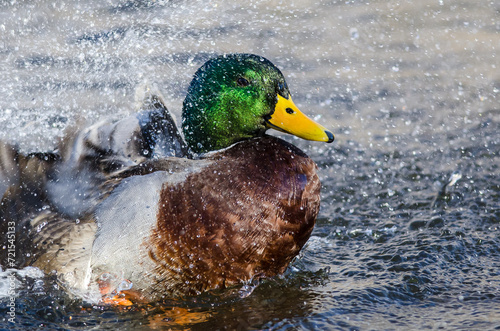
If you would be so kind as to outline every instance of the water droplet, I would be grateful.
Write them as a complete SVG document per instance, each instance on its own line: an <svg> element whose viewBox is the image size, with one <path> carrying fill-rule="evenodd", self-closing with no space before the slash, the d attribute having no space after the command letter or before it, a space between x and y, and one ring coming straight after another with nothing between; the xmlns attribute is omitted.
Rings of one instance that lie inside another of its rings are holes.
<svg viewBox="0 0 500 331"><path fill-rule="evenodd" d="M130 281L125 279L121 281L117 288L117 292L120 292L124 290L129 290L133 287L133 283Z"/></svg>
<svg viewBox="0 0 500 331"><path fill-rule="evenodd" d="M351 40L355 40L359 38L359 33L357 29L355 28L351 28L349 31L350 36Z"/></svg>

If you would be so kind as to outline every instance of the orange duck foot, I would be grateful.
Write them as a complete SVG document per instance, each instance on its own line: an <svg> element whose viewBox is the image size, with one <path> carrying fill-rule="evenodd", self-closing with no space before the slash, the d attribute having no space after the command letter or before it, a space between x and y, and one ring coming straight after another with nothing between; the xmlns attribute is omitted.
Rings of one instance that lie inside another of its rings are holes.
<svg viewBox="0 0 500 331"><path fill-rule="evenodd" d="M131 306L135 303L139 303L145 301L141 293L137 291L129 290L132 286L132 282L126 279L120 279L114 275L106 273L101 276L98 281L99 290L102 297L101 302L105 304L116 306Z"/></svg>

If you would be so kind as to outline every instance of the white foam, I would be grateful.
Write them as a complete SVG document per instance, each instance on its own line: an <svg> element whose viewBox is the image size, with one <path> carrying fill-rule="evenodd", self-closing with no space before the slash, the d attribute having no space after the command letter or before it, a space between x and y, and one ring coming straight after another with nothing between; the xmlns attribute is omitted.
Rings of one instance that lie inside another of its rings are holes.
<svg viewBox="0 0 500 331"><path fill-rule="evenodd" d="M24 288L22 283L18 278L26 278L39 279L45 276L44 274L39 268L29 266L21 269L9 269L3 270L0 266L0 299L3 298L15 296L18 296L20 290Z"/></svg>

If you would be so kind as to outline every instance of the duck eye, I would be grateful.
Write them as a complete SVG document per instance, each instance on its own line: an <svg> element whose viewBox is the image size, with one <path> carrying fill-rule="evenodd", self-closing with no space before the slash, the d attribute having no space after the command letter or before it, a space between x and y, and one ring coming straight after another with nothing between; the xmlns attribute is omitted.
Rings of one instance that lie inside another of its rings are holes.
<svg viewBox="0 0 500 331"><path fill-rule="evenodd" d="M245 87L249 85L250 84L248 80L242 77L241 77L237 79L237 82L238 86Z"/></svg>

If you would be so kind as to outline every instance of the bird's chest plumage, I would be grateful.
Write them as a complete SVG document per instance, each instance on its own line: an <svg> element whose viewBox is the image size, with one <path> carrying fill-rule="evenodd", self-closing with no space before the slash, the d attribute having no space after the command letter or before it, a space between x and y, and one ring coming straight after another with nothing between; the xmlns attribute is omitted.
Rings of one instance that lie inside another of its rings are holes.
<svg viewBox="0 0 500 331"><path fill-rule="evenodd" d="M166 289L176 294L196 294L205 290L225 287L256 276L273 276L283 271L309 238L319 207L319 184L315 164L297 149L275 138L266 137L238 144L209 158L210 163L201 170L188 175L185 180L176 184L164 183L161 187L155 225L147 246L149 259L153 261L155 266L152 272L156 282L152 282L155 289Z"/></svg>

